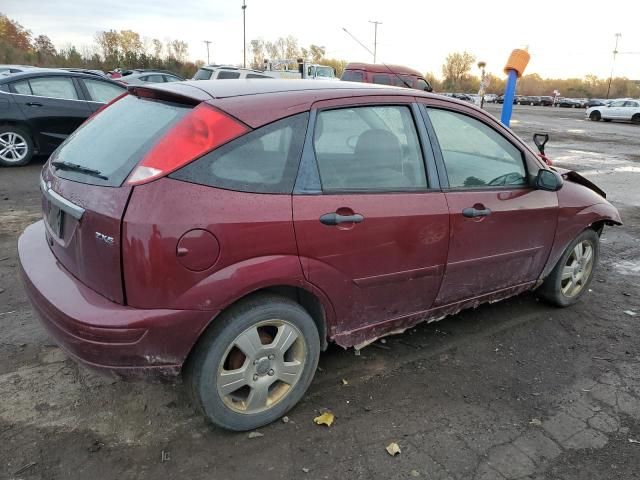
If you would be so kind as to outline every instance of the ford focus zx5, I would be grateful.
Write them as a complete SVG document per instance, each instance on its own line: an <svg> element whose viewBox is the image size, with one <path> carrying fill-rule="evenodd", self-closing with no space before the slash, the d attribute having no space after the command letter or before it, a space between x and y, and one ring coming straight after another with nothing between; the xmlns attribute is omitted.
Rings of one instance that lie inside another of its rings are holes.
<svg viewBox="0 0 640 480"><path fill-rule="evenodd" d="M26 228L19 241L19 257L26 290L45 327L71 357L88 366L127 376L175 377L182 374L197 407L214 423L231 430L250 430L278 418L299 401L312 380L320 353L330 342L358 349L382 336L474 306L537 288L540 296L561 307L573 304L587 289L598 263L599 237L605 225L620 224L619 214L596 186L574 172L551 169L515 135L489 115L467 103L413 90L344 82L238 80L233 82L202 81L134 87L93 117L63 143L44 166L40 182L44 219Z"/></svg>

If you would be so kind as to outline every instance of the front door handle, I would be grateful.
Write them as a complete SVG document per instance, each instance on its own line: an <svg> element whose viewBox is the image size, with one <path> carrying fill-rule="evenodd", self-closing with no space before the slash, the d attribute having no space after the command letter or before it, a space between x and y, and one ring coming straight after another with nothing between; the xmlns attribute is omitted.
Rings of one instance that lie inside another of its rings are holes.
<svg viewBox="0 0 640 480"><path fill-rule="evenodd" d="M40 103L36 102L27 102L26 105L29 106L37 107L41 107L44 106Z"/></svg>
<svg viewBox="0 0 640 480"><path fill-rule="evenodd" d="M487 216L491 214L492 213L490 209L489 208L477 209L474 207L467 207L469 208L464 208L462 211L463 216L469 218L474 218Z"/></svg>
<svg viewBox="0 0 640 480"><path fill-rule="evenodd" d="M345 223L360 223L364 221L364 217L360 214L342 215L334 212L325 214L320 217L320 222L326 225L334 226Z"/></svg>

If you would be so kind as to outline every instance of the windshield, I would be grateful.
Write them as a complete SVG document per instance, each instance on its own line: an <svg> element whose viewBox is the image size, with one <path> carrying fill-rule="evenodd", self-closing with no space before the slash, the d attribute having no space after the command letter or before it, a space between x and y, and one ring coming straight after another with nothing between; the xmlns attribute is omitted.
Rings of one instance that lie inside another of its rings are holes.
<svg viewBox="0 0 640 480"><path fill-rule="evenodd" d="M134 167L171 126L177 122L189 111L188 107L140 98L128 95L107 108L85 123L69 137L51 156L50 163L59 162L67 163L67 169L60 165L56 170L56 176L84 183L116 187L121 185ZM69 168L69 164L75 164L74 168Z"/></svg>
<svg viewBox="0 0 640 480"><path fill-rule="evenodd" d="M320 77L331 78L335 77L333 68L329 67L318 66L317 68L316 66L316 77Z"/></svg>

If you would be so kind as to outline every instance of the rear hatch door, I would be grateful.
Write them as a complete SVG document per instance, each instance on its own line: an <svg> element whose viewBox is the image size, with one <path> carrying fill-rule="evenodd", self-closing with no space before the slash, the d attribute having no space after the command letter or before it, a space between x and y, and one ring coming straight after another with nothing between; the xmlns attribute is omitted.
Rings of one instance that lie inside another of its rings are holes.
<svg viewBox="0 0 640 480"><path fill-rule="evenodd" d="M192 106L183 104L127 95L87 121L55 151L43 171L41 186L43 193L43 211L50 248L61 264L83 283L114 302L125 303L122 275L121 240L122 220L132 188L125 183L132 170L156 142L174 125L189 112Z"/></svg>

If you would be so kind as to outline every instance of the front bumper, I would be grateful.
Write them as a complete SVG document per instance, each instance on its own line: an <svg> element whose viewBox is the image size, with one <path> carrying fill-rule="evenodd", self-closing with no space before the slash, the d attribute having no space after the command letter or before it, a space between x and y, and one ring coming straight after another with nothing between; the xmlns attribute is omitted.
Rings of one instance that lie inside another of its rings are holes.
<svg viewBox="0 0 640 480"><path fill-rule="evenodd" d="M28 297L46 329L69 355L81 363L99 370L106 370L122 377L151 376L160 377L174 377L178 375L190 351L200 334L217 312L159 309L146 310L133 308L114 303L83 284L73 276L59 263L46 242L44 222L39 221L26 228L18 242L20 269Z"/></svg>

